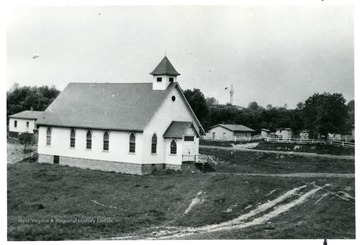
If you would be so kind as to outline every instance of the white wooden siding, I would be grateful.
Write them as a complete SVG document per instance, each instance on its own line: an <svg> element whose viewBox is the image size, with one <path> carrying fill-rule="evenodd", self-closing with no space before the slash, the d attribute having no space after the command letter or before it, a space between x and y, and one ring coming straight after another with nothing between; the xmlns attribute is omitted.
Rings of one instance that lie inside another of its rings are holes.
<svg viewBox="0 0 360 245"><path fill-rule="evenodd" d="M12 132L16 132L21 133L25 132L34 133L33 129L34 130L36 126L35 124L35 120L33 119L22 119L10 118L9 123L9 131ZM15 129L14 125L14 121L17 121L17 126ZM26 126L26 122L29 122L29 127Z"/></svg>
<svg viewBox="0 0 360 245"><path fill-rule="evenodd" d="M52 127L51 136L51 146L46 146L46 133L47 127L41 126L39 129L38 154L56 155L79 158L126 162L133 163L141 163L142 155L142 150L143 133L135 133L136 137L136 153L129 153L129 140L130 132L109 131L109 151L103 151L103 135L106 130L92 130L92 149L86 149L86 137L87 129L76 129L75 146L74 148L70 147L70 134L71 128L64 128Z"/></svg>
<svg viewBox="0 0 360 245"><path fill-rule="evenodd" d="M222 127L218 126L211 129L210 132L212 139L217 140L223 140L230 141L234 140L234 133L231 131ZM214 135L215 132L215 137L213 137Z"/></svg>
<svg viewBox="0 0 360 245"><path fill-rule="evenodd" d="M195 119L190 111L187 107L186 102L182 98L178 90L174 89L167 97L161 106L145 129L144 131L143 154L143 163L157 163L176 164L180 165L182 162L182 139L177 139L177 156L170 155L170 144L171 140L166 140L162 137L166 130L170 125L172 121L189 121L194 122ZM154 133L156 133L158 138L157 154L151 154L151 140ZM196 151L198 155L198 148L199 142L197 138L196 141L197 147ZM175 101L172 101L172 96L175 96ZM198 129L196 124L194 123L194 127Z"/></svg>

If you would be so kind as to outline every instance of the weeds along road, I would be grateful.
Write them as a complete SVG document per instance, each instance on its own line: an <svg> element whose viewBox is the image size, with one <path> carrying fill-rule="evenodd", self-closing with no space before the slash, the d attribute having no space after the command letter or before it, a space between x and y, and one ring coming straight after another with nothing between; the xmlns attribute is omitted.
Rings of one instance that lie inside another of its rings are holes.
<svg viewBox="0 0 360 245"><path fill-rule="evenodd" d="M231 147L215 146L200 145L200 148L211 149L218 149L230 151L239 151L256 152L269 153L291 155L289 154L302 156L317 157L327 158L340 159L355 159L355 156L336 155L322 154L311 153L303 152L283 151L279 151L261 150L255 149L235 148Z"/></svg>

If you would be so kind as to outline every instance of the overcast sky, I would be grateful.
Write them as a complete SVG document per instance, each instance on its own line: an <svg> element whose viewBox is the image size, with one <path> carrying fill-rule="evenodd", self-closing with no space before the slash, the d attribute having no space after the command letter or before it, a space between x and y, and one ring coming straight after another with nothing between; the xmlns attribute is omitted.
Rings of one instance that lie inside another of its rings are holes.
<svg viewBox="0 0 360 245"><path fill-rule="evenodd" d="M282 106L286 103L289 108L295 108L298 102L303 102L316 92L342 93L347 100L354 99L354 58L353 9L352 5L331 5L321 1L315 5L259 5L155 7L26 7L16 8L10 13L7 28L7 70L8 90L15 82L23 86L55 85L61 91L69 82L152 82L151 72L166 54L179 73L178 82L183 89L199 88L206 97L215 97L221 103L229 103L229 91L224 88L234 86L234 105L246 106L254 100L263 106L270 104L274 106ZM36 53L40 57L32 59Z"/></svg>

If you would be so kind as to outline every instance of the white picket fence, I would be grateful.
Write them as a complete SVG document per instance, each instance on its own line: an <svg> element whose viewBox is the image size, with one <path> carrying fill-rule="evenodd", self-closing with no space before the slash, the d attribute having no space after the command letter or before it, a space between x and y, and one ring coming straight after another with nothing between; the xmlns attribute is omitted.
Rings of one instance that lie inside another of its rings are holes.
<svg viewBox="0 0 360 245"><path fill-rule="evenodd" d="M307 144L328 144L336 146L340 146L348 148L355 148L355 144L351 142L339 141L327 140L329 141L323 140L313 139L309 139L291 138L287 139L275 138L266 138L265 141L270 142L288 143Z"/></svg>
<svg viewBox="0 0 360 245"><path fill-rule="evenodd" d="M330 141L330 144L336 146L341 146L347 148L355 148L355 144L351 142L337 141Z"/></svg>

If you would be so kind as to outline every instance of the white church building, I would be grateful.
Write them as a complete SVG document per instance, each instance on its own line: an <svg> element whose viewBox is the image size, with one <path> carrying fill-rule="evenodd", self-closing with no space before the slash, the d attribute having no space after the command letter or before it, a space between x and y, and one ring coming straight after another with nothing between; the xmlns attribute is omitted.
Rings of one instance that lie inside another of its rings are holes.
<svg viewBox="0 0 360 245"><path fill-rule="evenodd" d="M201 125L187 101L177 81L177 76L180 75L165 56L159 64L151 74L154 80L150 83L70 83L51 104L37 121L39 135L38 144L38 163L45 163L66 165L75 167L135 174L146 174L156 170L169 169L180 170L182 165L186 162L196 161L199 153L199 137L204 131Z"/></svg>

